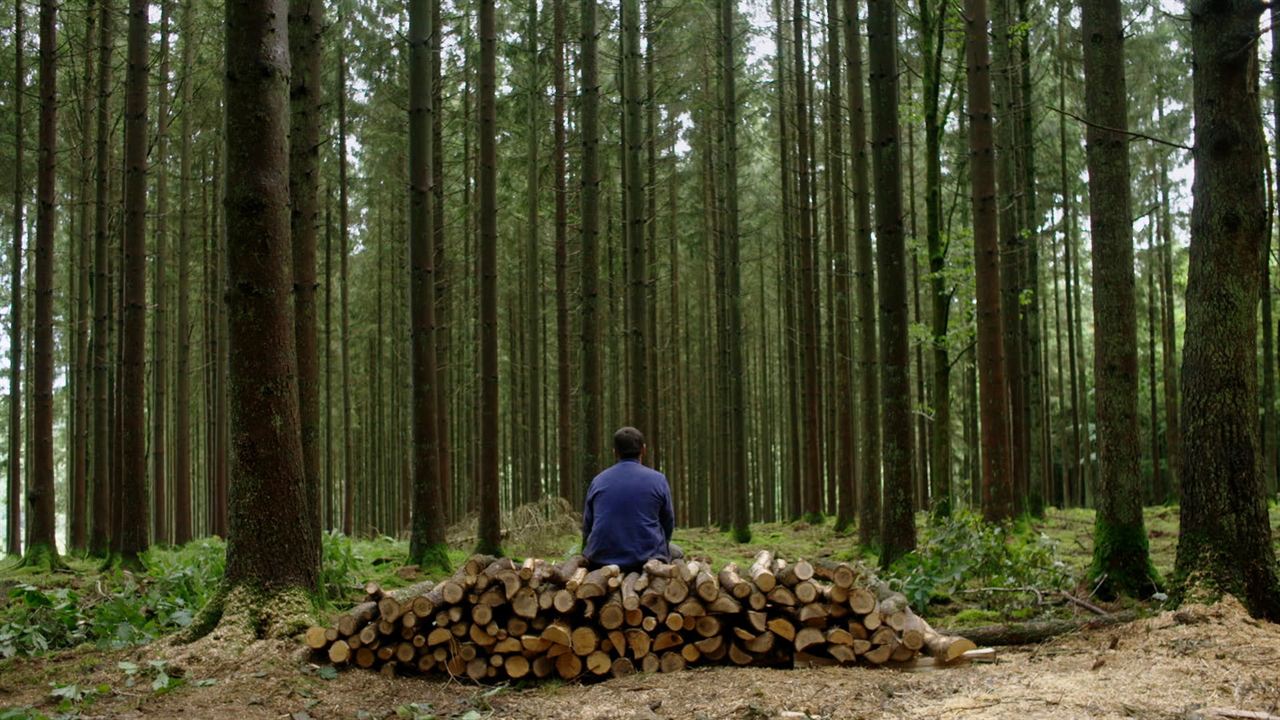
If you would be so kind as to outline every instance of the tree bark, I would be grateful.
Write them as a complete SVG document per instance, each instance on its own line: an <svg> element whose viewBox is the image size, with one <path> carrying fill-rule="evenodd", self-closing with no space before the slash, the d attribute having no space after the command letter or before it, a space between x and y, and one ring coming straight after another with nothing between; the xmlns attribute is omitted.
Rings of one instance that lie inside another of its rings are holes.
<svg viewBox="0 0 1280 720"><path fill-rule="evenodd" d="M1013 485L1008 393L1004 360L1004 339L1001 300L1000 249L998 240L991 73L986 0L966 0L967 27L966 44L971 194L976 280L977 332L977 361L979 378L983 516L990 522L1000 522L1011 518L1014 513Z"/></svg>
<svg viewBox="0 0 1280 720"><path fill-rule="evenodd" d="M119 393L122 421L121 525L114 540L114 549L125 566L140 566L140 555L148 545L145 402L146 259L147 161L147 96L149 77L149 1L129 0L128 47L125 108L125 150L123 299L122 382Z"/></svg>
<svg viewBox="0 0 1280 720"><path fill-rule="evenodd" d="M110 433L110 409L108 391L110 363L109 355L110 317L108 288L110 272L107 246L109 234L110 199L110 116L108 111L112 87L113 10L111 0L98 0L99 35L98 40L98 60L96 81L97 105L95 116L95 193L93 307L94 320L91 344L94 402L92 426L92 448L93 518L89 546L90 554L101 557L108 554L111 534Z"/></svg>
<svg viewBox="0 0 1280 720"><path fill-rule="evenodd" d="M193 111L192 83L184 81L181 86L182 112L180 123L180 166L178 254L177 342L174 444L174 543L181 546L193 538L192 527L191 467L189 388L190 370L189 266L191 154L191 118ZM192 0L184 0L180 25L182 48L182 76L189 79L193 70L195 34Z"/></svg>
<svg viewBox="0 0 1280 720"><path fill-rule="evenodd" d="M565 0L553 0L553 59L554 93L553 109L554 137L553 161L555 204L555 271L557 350L557 458L560 496L572 503L575 497L574 486L572 403L572 359L570 346L571 324L569 315L568 260L567 238L568 232L566 168L565 51L566 33Z"/></svg>
<svg viewBox="0 0 1280 720"><path fill-rule="evenodd" d="M643 59L640 53L640 16L638 0L623 0L621 6L624 111L623 142L625 151L627 312L626 328L627 340L627 423L639 427L642 432L649 432L651 424L648 416L646 379L647 373L646 340L646 291L645 231L646 217L641 162L643 141L642 122L642 91L640 81L640 70Z"/></svg>
<svg viewBox="0 0 1280 720"><path fill-rule="evenodd" d="M434 225L432 120L435 110L430 84L430 44L433 31L430 0L413 0L409 9L410 79L409 139L410 206L409 223L409 251L411 271L412 417L412 530L410 538L410 561L424 567L449 565L444 544L445 520L438 475L438 429L436 425L437 373L434 338L435 328L435 288L433 243Z"/></svg>
<svg viewBox="0 0 1280 720"><path fill-rule="evenodd" d="M719 28L723 57L721 82L724 136L725 246L727 250L727 297L729 348L728 404L731 426L729 475L737 485L732 491L733 538L741 544L751 540L749 500L750 490L747 473L747 442L744 417L747 411L743 375L745 371L740 340L743 333L741 295L737 138L736 56L734 47L735 25L734 0L720 0L719 15Z"/></svg>
<svg viewBox="0 0 1280 720"><path fill-rule="evenodd" d="M837 481L837 529L844 530L853 525L856 487L855 402L853 383L852 328L849 279L851 274L844 169L845 162L844 135L839 118L843 110L840 45L840 33L835 25L841 16L838 0L827 0L826 6L828 19L827 58L829 77L826 100L826 123L829 128L831 204L833 247L834 332L836 388L836 464L832 469Z"/></svg>
<svg viewBox="0 0 1280 720"><path fill-rule="evenodd" d="M598 199L600 179L598 168L599 127L598 122L599 88L597 72L596 0L582 0L580 15L581 35L580 66L581 78L579 91L582 95L579 123L582 140L581 197L581 284L582 381L581 389L583 446L574 498L581 500L601 461L602 384L599 352L598 223Z"/></svg>
<svg viewBox="0 0 1280 720"><path fill-rule="evenodd" d="M809 110L807 96L809 90L805 54L805 22L807 18L804 0L794 0L792 20L795 66L795 101L798 138L798 179L799 219L797 249L800 254L800 295L799 304L803 393L804 440L803 447L801 509L810 523L821 521L822 513L822 460L820 426L821 421L816 294L815 237L811 194L810 133Z"/></svg>
<svg viewBox="0 0 1280 720"><path fill-rule="evenodd" d="M75 322L73 327L74 345L73 406L71 410L73 433L71 441L71 485L70 489L68 546L71 551L82 552L87 549L88 509L87 473L90 399L88 329L92 240L92 220L93 112L93 79L96 24L96 3L88 2L85 8L85 30L83 38L84 63L80 85L80 131L78 195L80 205L75 243L77 260L73 278L76 288Z"/></svg>
<svg viewBox="0 0 1280 720"><path fill-rule="evenodd" d="M321 527L320 458L319 360L316 313L316 251L318 218L319 151L321 143L321 80L323 49L322 36L325 24L323 3L319 0L290 0L288 24L291 61L290 96L289 175L292 272L294 295L294 331L297 362L301 437L306 485L306 500L312 523L318 535Z"/></svg>
<svg viewBox="0 0 1280 720"><path fill-rule="evenodd" d="M529 491L528 501L535 502L541 498L543 466L542 455L542 410L543 406L542 367L543 363L541 270L539 247L539 140L542 129L539 125L539 107L542 101L543 88L540 84L538 53L538 0L529 0L527 37L528 71L527 117L528 122L526 180L526 239L524 320L525 352L528 382L526 389L525 481Z"/></svg>
<svg viewBox="0 0 1280 720"><path fill-rule="evenodd" d="M881 433L879 409L874 400L880 397L880 382L877 370L877 342L875 284L876 271L873 260L870 192L868 185L868 164L864 104L861 31L856 0L844 0L844 27L846 46L846 79L849 89L855 239L854 277L858 322L859 426L861 441L859 449L859 543L865 547L873 545L879 537L881 521Z"/></svg>
<svg viewBox="0 0 1280 720"><path fill-rule="evenodd" d="M882 452L885 468L884 496L881 529L881 566L888 568L897 558L915 549L912 457L914 448L911 398L905 234L902 222L902 190L898 111L897 10L892 0L869 0L868 9L869 82L872 94L872 134L877 250L877 273L879 277L881 410L882 427L896 429L882 435Z"/></svg>
<svg viewBox="0 0 1280 720"><path fill-rule="evenodd" d="M24 45L23 41L24 10L22 0L15 0L15 77L14 98L15 138L13 219L13 248L10 291L11 317L9 399L8 454L6 552L13 556L22 555L22 489L23 479L21 458L23 453L22 412L22 322L23 300L22 281L25 192L24 169L25 139L23 106L25 97Z"/></svg>
<svg viewBox="0 0 1280 720"><path fill-rule="evenodd" d="M1143 522L1137 404L1138 373L1133 241L1131 231L1130 173L1122 9L1119 0L1086 0L1082 5L1086 113L1090 121L1086 129L1092 247L1095 369L1099 470L1095 482L1096 518L1091 576L1105 593L1144 597L1154 590L1154 574L1147 552L1147 538Z"/></svg>
<svg viewBox="0 0 1280 720"><path fill-rule="evenodd" d="M340 260L341 350L343 408L343 501L342 532L349 537L354 533L355 497L354 476L355 468L354 447L352 435L351 370L350 351L350 315L348 266L350 249L347 168L346 68L345 41L339 40L338 91L337 95L338 117L339 190Z"/></svg>
<svg viewBox="0 0 1280 720"><path fill-rule="evenodd" d="M1183 365L1187 426L1176 573L1188 590L1205 583L1217 591L1236 594L1256 616L1280 621L1280 589L1269 523L1257 433L1257 305L1260 291L1258 265L1268 227L1264 177L1265 150L1257 95L1255 47L1261 4L1239 0L1219 3L1197 0L1190 4L1195 118L1190 260L1186 297L1187 327Z"/></svg>
<svg viewBox="0 0 1280 720"><path fill-rule="evenodd" d="M60 565L55 537L53 413L54 340L53 336L55 213L55 167L57 142L56 25L57 8L53 0L41 0L39 25L40 69L39 87L40 109L38 140L39 154L37 180L37 226L35 246L35 276L34 391L31 479L27 489L27 539L23 565L46 565L52 569Z"/></svg>
<svg viewBox="0 0 1280 720"><path fill-rule="evenodd" d="M241 583L260 590L314 589L319 575L319 537L309 504L301 440L294 346L295 317L290 306L292 287L291 229L287 178L289 166L289 54L287 44L287 0L229 0L226 4L226 131L238 141L227 144L226 223L228 243L228 332L231 343L229 378L234 448L225 582L234 587Z"/></svg>
<svg viewBox="0 0 1280 720"><path fill-rule="evenodd" d="M495 76L496 54L495 0L481 0L479 9L480 55L479 145L480 169L478 188L480 199L479 273L480 285L480 390L479 397L480 419L478 491L480 506L477 553L496 555L501 554L498 455L499 412L498 403L497 263L496 138Z"/></svg>
<svg viewBox="0 0 1280 720"><path fill-rule="evenodd" d="M157 544L168 544L170 540L167 491L168 367L168 292L167 288L168 242L168 164L170 93L169 87L170 65L170 1L160 0L161 9L160 28L161 37L155 146L155 212L153 312L151 440L150 451L152 463L152 540Z"/></svg>

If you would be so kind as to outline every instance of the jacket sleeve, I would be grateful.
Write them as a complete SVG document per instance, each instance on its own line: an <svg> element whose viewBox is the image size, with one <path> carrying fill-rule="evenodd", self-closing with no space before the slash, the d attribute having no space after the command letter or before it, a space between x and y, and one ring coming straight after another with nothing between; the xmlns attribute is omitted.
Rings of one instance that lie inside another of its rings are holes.
<svg viewBox="0 0 1280 720"><path fill-rule="evenodd" d="M662 485L661 494L662 492L660 515L659 519L667 543L670 543L672 537L674 526L674 516L673 503L669 483L664 479Z"/></svg>
<svg viewBox="0 0 1280 720"><path fill-rule="evenodd" d="M582 546L581 550L584 555L587 548L587 544L593 525L594 520L593 505L593 495L591 491L592 487L588 489L584 503L582 534Z"/></svg>

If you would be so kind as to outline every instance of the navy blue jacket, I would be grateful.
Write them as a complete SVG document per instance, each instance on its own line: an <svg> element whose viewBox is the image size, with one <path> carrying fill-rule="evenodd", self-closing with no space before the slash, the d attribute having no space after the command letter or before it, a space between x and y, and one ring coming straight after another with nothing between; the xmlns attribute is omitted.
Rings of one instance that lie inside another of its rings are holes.
<svg viewBox="0 0 1280 720"><path fill-rule="evenodd" d="M649 558L669 559L669 545L674 525L673 505L667 478L661 473L642 465L637 459L623 459L596 476L588 489L583 516L584 555L592 566L615 564L627 570L639 569Z"/></svg>

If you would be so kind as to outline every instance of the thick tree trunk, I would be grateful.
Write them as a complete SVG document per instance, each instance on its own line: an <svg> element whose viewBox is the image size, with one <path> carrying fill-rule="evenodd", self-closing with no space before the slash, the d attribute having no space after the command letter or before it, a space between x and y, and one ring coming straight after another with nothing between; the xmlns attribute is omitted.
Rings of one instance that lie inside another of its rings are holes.
<svg viewBox="0 0 1280 720"><path fill-rule="evenodd" d="M414 0L409 8L410 78L409 139L410 205L408 241L411 273L412 433L412 530L410 538L410 561L425 567L449 565L444 546L445 520L438 475L438 429L436 425L437 381L435 334L434 259L432 237L434 233L433 164L433 144L432 121L435 111L430 84L431 0Z"/></svg>
<svg viewBox="0 0 1280 720"><path fill-rule="evenodd" d="M1097 509L1091 575L1105 593L1144 597L1155 590L1143 520L1137 406L1138 374L1133 241L1131 231L1130 181L1122 10L1119 0L1086 0L1082 5L1086 113L1090 121L1086 129L1092 248L1095 364L1099 465L1094 494Z"/></svg>
<svg viewBox="0 0 1280 720"><path fill-rule="evenodd" d="M57 46L56 23L57 10L53 0L41 0L39 26L40 68L39 83L40 111L38 141L39 152L37 182L37 227L35 245L35 313L33 389L31 479L26 491L27 517L27 540L23 561L25 565L47 565L51 568L60 565L55 537L53 416L54 344L53 333L55 216L55 167L57 140L56 124L57 114L56 58Z"/></svg>
<svg viewBox="0 0 1280 720"><path fill-rule="evenodd" d="M22 282L25 193L24 189L25 139L23 107L26 93L24 63L25 46L23 42L24 9L22 0L15 0L15 77L14 98L15 138L13 219L13 252L11 262L10 302L11 308L9 402L6 547L6 552L11 555L22 555L22 541L21 500L23 479L21 458L23 454L22 409L22 315L23 307Z"/></svg>
<svg viewBox="0 0 1280 720"><path fill-rule="evenodd" d="M1195 123L1193 202L1187 300L1187 329L1183 360L1187 427L1176 573L1189 590L1202 584L1241 597L1255 615L1280 621L1280 586L1269 524L1257 432L1257 308L1260 276L1258 265L1268 224L1264 180L1265 149L1256 88L1255 46L1261 4L1254 2L1196 0L1190 4Z"/></svg>
<svg viewBox="0 0 1280 720"><path fill-rule="evenodd" d="M321 79L323 51L322 38L325 23L323 3L319 0L290 0L288 26L292 69L290 83L289 185L291 209L291 248L294 295L294 331L297 361L300 421L307 505L316 533L321 529L319 374L320 370L316 323L316 251L318 218L319 151L321 143Z"/></svg>
<svg viewBox="0 0 1280 720"><path fill-rule="evenodd" d="M1004 360L1004 335L1002 326L1000 252L998 240L991 73L986 0L966 0L967 40L966 46L971 194L976 280L977 332L977 358L980 392L980 420L982 475L982 511L987 521L998 522L1012 518L1014 507L1009 408Z"/></svg>
<svg viewBox="0 0 1280 720"><path fill-rule="evenodd" d="M901 158L898 115L897 10L892 0L869 0L868 9L869 82L873 99L871 111L877 248L877 273L879 277L881 410L882 427L896 429L882 435L882 451L885 467L884 497L881 530L881 566L887 568L899 557L913 550L916 544L912 479L913 431L909 364L906 247L902 216Z"/></svg>
<svg viewBox="0 0 1280 720"><path fill-rule="evenodd" d="M146 256L147 167L147 100L149 76L149 3L145 0L130 0L129 10L125 113L124 261L122 268L123 289L122 382L120 389L122 424L121 525L114 540L114 549L124 565L140 565L139 556L148 546L145 401Z"/></svg>
<svg viewBox="0 0 1280 720"><path fill-rule="evenodd" d="M227 552L226 583L270 590L315 588L319 573L319 537L309 504L301 440L294 344L295 317L290 306L293 273L288 185L289 151L289 75L286 0L229 0L226 4L226 123L228 136L239 139L227 145L226 222L228 245L228 328L231 344L229 376L234 452L231 479L230 531Z"/></svg>
<svg viewBox="0 0 1280 720"><path fill-rule="evenodd" d="M497 555L501 553L498 457L499 410L498 405L497 261L496 140L495 77L496 53L495 0L481 0L479 9L480 55L479 145L480 169L478 188L480 197L479 252L480 310L480 381L479 406L480 410L478 491L480 504L477 553Z"/></svg>

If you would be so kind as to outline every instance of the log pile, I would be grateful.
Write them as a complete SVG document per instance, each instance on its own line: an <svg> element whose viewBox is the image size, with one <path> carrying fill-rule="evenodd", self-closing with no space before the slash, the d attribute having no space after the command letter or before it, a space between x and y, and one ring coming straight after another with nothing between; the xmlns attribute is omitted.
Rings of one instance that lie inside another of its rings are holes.
<svg viewBox="0 0 1280 720"><path fill-rule="evenodd" d="M923 653L944 664L975 648L967 639L939 634L910 610L905 599L860 566L831 562L787 562L763 550L745 571L732 563L715 573L708 562L678 560L670 564L651 559L640 572L623 573L614 565L589 571L580 556L555 565L534 558L519 562L474 555L449 579L386 593L373 583L366 586L367 599L327 627L312 627L304 634L307 647L334 665L376 669L386 674L442 672L480 682L521 678L622 676L635 672L672 672L703 663L781 667L904 663Z"/></svg>

